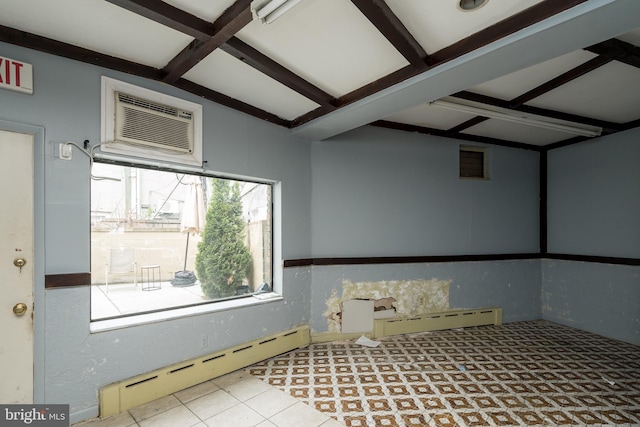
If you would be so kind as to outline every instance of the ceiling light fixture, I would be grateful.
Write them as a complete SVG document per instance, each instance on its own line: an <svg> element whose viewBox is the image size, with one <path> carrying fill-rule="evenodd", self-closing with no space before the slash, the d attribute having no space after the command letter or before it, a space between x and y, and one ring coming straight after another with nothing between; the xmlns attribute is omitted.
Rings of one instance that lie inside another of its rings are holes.
<svg viewBox="0 0 640 427"><path fill-rule="evenodd" d="M451 97L446 97L439 100L433 101L429 104L434 106L455 111L468 113L484 117L496 119L568 133L588 137L592 137L601 136L603 129L600 127L587 125L518 111Z"/></svg>
<svg viewBox="0 0 640 427"><path fill-rule="evenodd" d="M252 3L251 8L254 19L260 19L265 24L269 24L276 20L303 0L254 0Z"/></svg>
<svg viewBox="0 0 640 427"><path fill-rule="evenodd" d="M459 7L463 10L467 11L474 10L484 5L489 1L487 0L460 0L459 5Z"/></svg>

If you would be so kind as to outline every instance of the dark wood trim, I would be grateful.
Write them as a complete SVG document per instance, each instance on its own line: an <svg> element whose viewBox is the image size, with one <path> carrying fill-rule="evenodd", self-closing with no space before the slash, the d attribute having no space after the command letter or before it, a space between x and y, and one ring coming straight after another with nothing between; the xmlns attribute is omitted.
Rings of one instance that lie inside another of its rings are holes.
<svg viewBox="0 0 640 427"><path fill-rule="evenodd" d="M322 106L329 107L333 107L336 101L334 97L321 89L312 84L244 42L234 36L225 43L219 48L257 70Z"/></svg>
<svg viewBox="0 0 640 427"><path fill-rule="evenodd" d="M475 255L450 255L428 256L410 256L388 257L356 257L334 258L312 258L284 260L284 268L296 267L313 266L347 265L382 264L398 264L421 263L471 262L482 261L497 261L520 260L539 259L540 255L536 253L524 253L520 254L497 254Z"/></svg>
<svg viewBox="0 0 640 427"><path fill-rule="evenodd" d="M515 110L546 117L574 122L589 125L603 127L603 134L614 133L624 129L622 124L600 120L578 115L559 112L542 108L523 105L521 105L516 108L512 108ZM509 108L509 102L498 98L466 91L461 91L452 95L452 97L458 98L504 108Z"/></svg>
<svg viewBox="0 0 640 427"><path fill-rule="evenodd" d="M306 258L302 259L298 259L284 260L283 265L284 268L303 267L310 266L314 265L314 259L312 258Z"/></svg>
<svg viewBox="0 0 640 427"><path fill-rule="evenodd" d="M340 97L337 103L339 108L365 98L381 90L392 86L439 65L443 64L504 37L582 3L588 0L569 0L561 2L554 0L545 0L521 12L480 31L456 43L430 55L427 59L429 63L417 68L412 65L403 68ZM322 116L322 110L316 110L311 114L307 114L294 120L292 125L297 126Z"/></svg>
<svg viewBox="0 0 640 427"><path fill-rule="evenodd" d="M0 41L27 48L46 53L118 71L154 80L160 80L162 74L158 69L100 53L90 50L29 33L0 25Z"/></svg>
<svg viewBox="0 0 640 427"><path fill-rule="evenodd" d="M589 140L592 138L581 136L577 136L572 138L556 142L556 143L549 144L544 147L545 151L549 151L555 149L565 147L571 145L572 145L585 141Z"/></svg>
<svg viewBox="0 0 640 427"><path fill-rule="evenodd" d="M172 83L178 80L187 72L216 49L226 42L245 26L253 20L250 8L251 0L237 0L234 4L225 11L213 24L214 31L214 35L206 41L195 40L186 47L163 68L163 82Z"/></svg>
<svg viewBox="0 0 640 427"><path fill-rule="evenodd" d="M542 116L588 125L600 127L603 128L602 135L605 135L618 132L624 130L622 124L602 120L594 119L589 117L568 113L561 112L528 105L523 105L515 109L516 110Z"/></svg>
<svg viewBox="0 0 640 427"><path fill-rule="evenodd" d="M172 84L177 87L184 86L183 82L176 84L184 74L217 48L227 44L238 56L243 55L248 64L291 88L306 97L318 103L320 107L291 121L278 118L243 102L233 102L226 98L222 104L246 113L289 128L293 128L394 85L434 67L579 4L587 0L569 0L565 2L546 0L511 17L497 23L429 56L382 0L351 0L363 13L411 64L336 99L242 42L235 43L233 36L252 20L250 8L251 0L237 0L213 24L168 4L151 0L107 0L112 4L194 37L194 41L187 46L161 70L154 68L6 27L0 25L0 40L9 43L139 76ZM604 56L634 64L638 59L638 48L623 42L615 40L598 44L588 48ZM608 126L583 120L575 116L569 118L553 112L549 116L606 127ZM612 124L611 129L619 131L620 125ZM216 102L217 95L212 97L204 97ZM543 109L534 113L545 115Z"/></svg>
<svg viewBox="0 0 640 427"><path fill-rule="evenodd" d="M360 11L394 47L411 64L415 67L423 68L428 60L427 53L400 20L383 0L350 0Z"/></svg>
<svg viewBox="0 0 640 427"><path fill-rule="evenodd" d="M633 258L613 257L599 256L568 254L547 253L542 258L558 260L577 261L581 262L600 263L613 264L617 265L640 266L640 258Z"/></svg>
<svg viewBox="0 0 640 427"><path fill-rule="evenodd" d="M508 102L493 98L492 100L496 105L515 110L531 100L563 85L610 62L613 59L601 56L598 56L558 76L519 96ZM447 133L453 136L462 131L485 121L488 118L481 116L477 116L448 130Z"/></svg>
<svg viewBox="0 0 640 427"><path fill-rule="evenodd" d="M529 144L522 143L486 137L461 133L453 135L449 134L448 131L413 125L381 120L373 122L370 125L384 128L436 136L453 139L460 141L466 141L499 146L536 151L540 151L542 147Z"/></svg>
<svg viewBox="0 0 640 427"><path fill-rule="evenodd" d="M617 39L611 39L586 48L585 50L625 63L632 66L640 68L640 47L631 44Z"/></svg>
<svg viewBox="0 0 640 427"><path fill-rule="evenodd" d="M162 80L162 74L161 70L117 58L74 46L0 25L0 41L20 46L42 52L118 71L158 81ZM291 122L248 104L184 79L179 79L171 85L211 101L234 109L241 112L286 128L292 127Z"/></svg>
<svg viewBox="0 0 640 427"><path fill-rule="evenodd" d="M430 57L433 64L440 64L450 61L467 53L487 45L503 38L520 30L587 1L588 0L567 0L563 1L551 0L545 0L539 3L457 42L434 53Z"/></svg>
<svg viewBox="0 0 640 427"><path fill-rule="evenodd" d="M534 99L573 80L598 68L612 61L612 59L602 56L598 56L554 78L519 96L509 102L509 108L514 109L533 99Z"/></svg>
<svg viewBox="0 0 640 427"><path fill-rule="evenodd" d="M547 253L548 237L547 235L548 231L548 188L547 190L548 182L548 155L546 150L540 151L539 178L539 195L540 199L539 204L539 239L540 253L543 257Z"/></svg>
<svg viewBox="0 0 640 427"><path fill-rule="evenodd" d="M87 286L91 286L91 273L71 273L69 274L53 274L45 275L45 289Z"/></svg>
<svg viewBox="0 0 640 427"><path fill-rule="evenodd" d="M155 22L203 41L210 39L214 34L214 27L213 23L206 21L183 10L164 2L155 0L105 0L111 3L138 15L142 16Z"/></svg>
<svg viewBox="0 0 640 427"><path fill-rule="evenodd" d="M456 135L460 132L481 123L489 119L486 117L481 116L477 116L447 130L445 134L452 136L452 137Z"/></svg>
<svg viewBox="0 0 640 427"><path fill-rule="evenodd" d="M154 80L164 81L178 87L203 88L196 84L186 84L180 77L216 49L220 47L262 72L317 103L320 107L293 120L286 120L240 101L234 100L211 90L200 92L188 91L258 118L289 128L293 128L401 82L470 51L486 45L527 26L582 3L587 0L572 0L564 2L546 0L429 56L382 0L351 0L363 13L411 64L336 99L330 95L234 37L236 33L251 21L250 0L237 0L213 24L168 4L151 0L106 0L113 4L196 38L161 70L0 25L0 41ZM602 127L604 135L640 126L640 121L619 124L523 105L526 101L563 84L612 60L617 60L640 68L640 48L615 38L586 48L600 56L508 102L491 98L462 91L455 96L505 107L511 107L524 112ZM469 140L497 145L514 146L518 143L457 133L479 122L472 120L450 129L447 136L455 135L456 139ZM578 137L552 144L551 149L582 142L584 138ZM438 134L429 129L420 133ZM520 144L519 148L536 149L525 147L529 144Z"/></svg>
<svg viewBox="0 0 640 427"><path fill-rule="evenodd" d="M427 70L430 67L416 68L410 64L375 81L369 83L346 94L337 99L337 106L340 108L355 102L361 100L382 90L393 86L411 77L418 75ZM305 122L316 118L318 117L312 117L310 118L306 118ZM305 123L302 120L300 124Z"/></svg>
<svg viewBox="0 0 640 427"><path fill-rule="evenodd" d="M572 145L586 141L591 139L591 138L580 136L576 136L576 137L550 144L543 147L545 151L548 151ZM628 130L635 128L640 127L640 119L622 124L614 124L616 127L616 129L608 128L603 128L603 136L609 135L615 133Z"/></svg>
<svg viewBox="0 0 640 427"><path fill-rule="evenodd" d="M623 129L620 130L627 130L635 128L640 127L640 119L637 120L625 123L622 126Z"/></svg>
<svg viewBox="0 0 640 427"><path fill-rule="evenodd" d="M290 121L283 119L278 116L261 109L210 89L197 84L185 79L180 79L171 85L209 100L255 117L280 126L290 128Z"/></svg>
<svg viewBox="0 0 640 427"><path fill-rule="evenodd" d="M459 255L425 256L385 257L358 257L336 258L309 258L285 260L283 264L284 268L306 267L315 266L350 265L402 264L425 263L481 262L494 261L528 260L545 259L549 259L612 264L621 265L640 266L640 259L636 258L629 258L594 256L569 254L553 254L523 253L521 254L498 254L476 255Z"/></svg>

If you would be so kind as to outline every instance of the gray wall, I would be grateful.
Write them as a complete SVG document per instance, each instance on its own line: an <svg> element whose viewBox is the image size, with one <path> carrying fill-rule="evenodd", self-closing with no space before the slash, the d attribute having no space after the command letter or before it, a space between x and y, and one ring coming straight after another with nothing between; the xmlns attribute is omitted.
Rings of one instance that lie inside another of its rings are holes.
<svg viewBox="0 0 640 427"><path fill-rule="evenodd" d="M549 151L548 156L548 249L549 253L558 253L635 258L640 258L640 143L640 129L636 129Z"/></svg>
<svg viewBox="0 0 640 427"><path fill-rule="evenodd" d="M489 181L459 179L458 145L447 139L366 126L323 142L314 142L312 148L312 251L314 257L367 257L530 253L539 252L539 153L532 151L494 146L489 147ZM540 261L531 261L337 266L313 266L311 329L317 332L327 332L326 303L334 290L342 296L342 281L361 282L432 279L451 280L449 304L452 308L503 307L505 321L540 319Z"/></svg>
<svg viewBox="0 0 640 427"><path fill-rule="evenodd" d="M542 265L542 313L544 319L563 324L609 337L640 345L640 267L595 263L552 260L543 260Z"/></svg>
<svg viewBox="0 0 640 427"><path fill-rule="evenodd" d="M549 252L607 257L640 258L640 143L640 130L636 129L587 142L549 151L548 156L548 196ZM542 266L543 318L640 345L640 267L597 263L545 260Z"/></svg>
<svg viewBox="0 0 640 427"><path fill-rule="evenodd" d="M532 151L494 146L489 148L489 163L490 181L459 179L458 145L447 139L368 126L321 142L314 142L312 148L312 250L314 257L488 254L538 252L539 248L539 153Z"/></svg>
<svg viewBox="0 0 640 427"><path fill-rule="evenodd" d="M58 143L68 141L79 143L87 139L94 143L100 140L100 76L105 75L203 104L204 108L204 156L213 171L273 180L281 182L282 258L304 258L310 256L310 152L309 143L292 136L288 131L162 84L0 43L1 55L34 64L34 95L27 95L3 90L0 99L0 125L12 127L11 122L44 127L44 147L37 147L42 159L36 159L37 175L44 174L42 191L36 196L44 199L44 207L36 212L37 241L44 242L44 254L37 253L35 262L46 275L88 272L90 268L89 161L76 150L72 161L61 161L54 156ZM89 333L89 286L44 290L42 277L37 278L35 286L36 302L43 301L44 306L36 306L35 342L36 361L44 366L36 369L36 399L48 403L67 403L71 404L72 422L98 415L97 390L104 385L176 362L208 353L308 322L310 310L310 279L308 275L284 272L284 301L231 311L214 313L95 334ZM202 349L199 336L207 335L210 346Z"/></svg>

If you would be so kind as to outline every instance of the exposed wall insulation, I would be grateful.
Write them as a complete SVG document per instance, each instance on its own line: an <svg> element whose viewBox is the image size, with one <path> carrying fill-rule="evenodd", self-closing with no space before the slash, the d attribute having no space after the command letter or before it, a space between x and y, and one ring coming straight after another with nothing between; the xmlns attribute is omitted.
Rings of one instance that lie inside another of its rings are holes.
<svg viewBox="0 0 640 427"><path fill-rule="evenodd" d="M376 300L389 297L395 298L393 305L396 309L396 316L410 316L427 313L445 311L449 309L449 292L450 280L443 280L432 279L428 280L387 281L373 282L360 282L354 283L347 280L343 281L342 295L338 297L338 291L334 289L331 296L327 301L327 310L323 315L328 318L328 332L340 332L341 328L338 315L341 311L341 303L346 300L353 299L372 299Z"/></svg>

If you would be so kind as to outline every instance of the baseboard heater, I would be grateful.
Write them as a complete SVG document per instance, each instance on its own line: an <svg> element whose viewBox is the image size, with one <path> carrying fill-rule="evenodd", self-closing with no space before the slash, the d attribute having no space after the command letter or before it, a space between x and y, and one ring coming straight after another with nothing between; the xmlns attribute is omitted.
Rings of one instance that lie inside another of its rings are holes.
<svg viewBox="0 0 640 427"><path fill-rule="evenodd" d="M306 325L268 336L230 348L169 366L103 387L100 391L100 417L105 418L195 385L289 351L308 346L310 342L310 327Z"/></svg>
<svg viewBox="0 0 640 427"><path fill-rule="evenodd" d="M455 310L398 318L378 319L374 320L373 338L413 333L441 330L475 326L492 325L502 325L502 308L495 307L493 308L488 308L461 310Z"/></svg>

